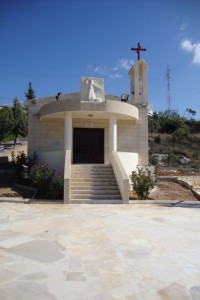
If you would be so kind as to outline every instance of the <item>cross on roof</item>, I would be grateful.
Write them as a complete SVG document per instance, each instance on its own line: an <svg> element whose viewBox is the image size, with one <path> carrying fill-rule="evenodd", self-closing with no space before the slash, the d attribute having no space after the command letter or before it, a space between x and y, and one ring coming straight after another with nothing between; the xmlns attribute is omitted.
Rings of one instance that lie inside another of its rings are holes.
<svg viewBox="0 0 200 300"><path fill-rule="evenodd" d="M146 51L146 48L142 48L140 44L141 43L138 43L138 47L136 48L131 48L131 50L136 51L138 55L138 60L140 60L140 51Z"/></svg>

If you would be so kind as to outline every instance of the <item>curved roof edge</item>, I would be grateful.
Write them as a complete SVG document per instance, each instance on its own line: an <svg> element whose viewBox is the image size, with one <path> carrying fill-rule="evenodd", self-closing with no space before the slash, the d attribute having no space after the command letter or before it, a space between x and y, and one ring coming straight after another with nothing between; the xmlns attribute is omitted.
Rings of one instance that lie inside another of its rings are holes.
<svg viewBox="0 0 200 300"><path fill-rule="evenodd" d="M107 100L103 102L99 103L87 102L82 102L78 99L67 99L60 101L54 101L44 105L40 109L39 115L41 120L48 118L64 118L66 112L72 112L76 117L76 113L79 113L79 116L81 116L81 113L90 112L95 113L102 118L107 119L110 113L116 114L119 119L139 120L139 113L138 108L128 103L112 100Z"/></svg>

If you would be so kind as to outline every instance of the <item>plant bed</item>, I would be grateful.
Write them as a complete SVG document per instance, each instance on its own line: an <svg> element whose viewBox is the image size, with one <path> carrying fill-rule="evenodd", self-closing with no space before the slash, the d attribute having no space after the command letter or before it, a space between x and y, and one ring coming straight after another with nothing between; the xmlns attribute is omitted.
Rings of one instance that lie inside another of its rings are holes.
<svg viewBox="0 0 200 300"><path fill-rule="evenodd" d="M156 192L154 192L152 196L148 197L147 201L148 200L183 200L194 201L198 201L198 198L193 194L192 190L188 189L187 189L180 184L175 182L169 181L163 181L159 182L158 180L157 184L157 188ZM137 195L132 193L130 193L130 200L138 200ZM133 194L133 198L132 196Z"/></svg>
<svg viewBox="0 0 200 300"><path fill-rule="evenodd" d="M20 152L16 157L14 153L12 153L12 159L11 163L16 171L16 175L15 179L18 184L24 187L19 189L25 191L25 187L30 188L28 189L34 191L34 197L38 199L42 199L46 202L46 199L51 200L63 200L63 194L64 184L63 179L59 174L55 174L55 170L51 169L48 165L42 165L37 162L37 156L35 152L32 158L27 157L24 152Z"/></svg>
<svg viewBox="0 0 200 300"><path fill-rule="evenodd" d="M32 198L34 194L33 191L27 190L26 191L18 188L14 186L16 185L12 184L9 184L11 185L4 186L0 186L0 197L10 197L8 198L12 197L15 198L13 197L28 198Z"/></svg>

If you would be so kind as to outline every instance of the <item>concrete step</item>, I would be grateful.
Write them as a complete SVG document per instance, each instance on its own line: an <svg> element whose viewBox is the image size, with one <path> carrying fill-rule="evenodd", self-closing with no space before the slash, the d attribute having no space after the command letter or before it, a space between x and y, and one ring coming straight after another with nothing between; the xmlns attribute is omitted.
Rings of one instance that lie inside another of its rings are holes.
<svg viewBox="0 0 200 300"><path fill-rule="evenodd" d="M112 167L109 165L72 165L71 174L71 196L70 203L78 203L76 204L85 203L122 203L122 201L120 193L115 177Z"/></svg>
<svg viewBox="0 0 200 300"><path fill-rule="evenodd" d="M115 183L112 187L112 185L92 185L90 184L86 186L87 185L80 186L82 185L76 184L78 185L74 185L72 186L71 184L71 188L72 192L74 190L79 190L83 191L88 190L98 190L103 191L101 190L105 191L116 190L119 192L119 189L117 185Z"/></svg>
<svg viewBox="0 0 200 300"><path fill-rule="evenodd" d="M94 177L78 178L79 177L73 178L72 176L71 183L73 183L80 182L78 183L91 182L93 184L98 183L103 184L108 183L113 184L111 183L116 183L116 181L115 177L110 178L106 178L108 177L106 176L100 178L97 176L98 177Z"/></svg>
<svg viewBox="0 0 200 300"><path fill-rule="evenodd" d="M110 174L109 172L109 174L103 173L102 174L98 173L79 173L75 174L71 174L71 178L75 179L82 178L92 178L97 180L99 178L105 178L105 177L109 179L109 178L112 179L114 177L115 178L114 174Z"/></svg>
<svg viewBox="0 0 200 300"><path fill-rule="evenodd" d="M80 166L71 165L71 169L74 170L112 170L112 167L110 166L104 166L106 165L102 166L102 165L93 166L85 165L87 166L82 166L78 165Z"/></svg>
<svg viewBox="0 0 200 300"><path fill-rule="evenodd" d="M75 169L76 168L90 168L88 169L97 168L112 168L112 166L108 164L72 164L71 167Z"/></svg>
<svg viewBox="0 0 200 300"><path fill-rule="evenodd" d="M117 185L116 181L112 180L114 181L96 181L98 182L87 180L88 181L84 180L85 181L81 180L82 181L77 180L73 180L72 182L71 180L71 187L80 186L87 187L92 186L90 187L101 186L113 186Z"/></svg>
<svg viewBox="0 0 200 300"><path fill-rule="evenodd" d="M102 190L104 189L100 190L99 189L97 190L93 189L87 190L83 190L78 189L74 190L71 190L71 196L82 195L119 195L119 191L118 189L112 190L114 189L110 190Z"/></svg>
<svg viewBox="0 0 200 300"><path fill-rule="evenodd" d="M102 177L105 176L111 177L115 175L114 174L113 172L91 172L87 171L89 172L75 172L77 173L71 172L72 177L75 176L80 177L80 176L84 177L85 176L89 177L98 176Z"/></svg>
<svg viewBox="0 0 200 300"><path fill-rule="evenodd" d="M122 200L116 199L104 199L102 200L98 199L100 200L88 199L71 199L70 203L73 204L122 204Z"/></svg>
<svg viewBox="0 0 200 300"><path fill-rule="evenodd" d="M85 194L81 193L79 194L71 195L70 199L72 200L81 199L90 199L94 200L98 199L102 200L107 199L117 199L121 200L121 195L119 194L114 195L100 194L102 195L98 194L89 193Z"/></svg>

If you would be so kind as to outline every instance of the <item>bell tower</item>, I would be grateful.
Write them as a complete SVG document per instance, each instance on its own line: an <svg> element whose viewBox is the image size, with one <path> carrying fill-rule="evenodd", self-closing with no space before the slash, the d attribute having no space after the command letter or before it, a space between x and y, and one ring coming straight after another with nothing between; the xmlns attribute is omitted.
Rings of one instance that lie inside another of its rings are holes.
<svg viewBox="0 0 200 300"><path fill-rule="evenodd" d="M132 67L129 72L130 80L130 96L132 105L137 103L143 105L141 106L146 106L148 105L147 96L147 76L148 66L144 60L140 59Z"/></svg>
<svg viewBox="0 0 200 300"><path fill-rule="evenodd" d="M130 96L132 104L136 104L137 103L143 105L141 106L146 106L148 105L147 96L147 74L148 66L144 60L140 59L140 52L142 51L146 51L146 48L142 48L142 47L139 42L136 48L131 48L132 51L136 51L137 53L137 57L138 61L132 67L129 72L130 80Z"/></svg>

